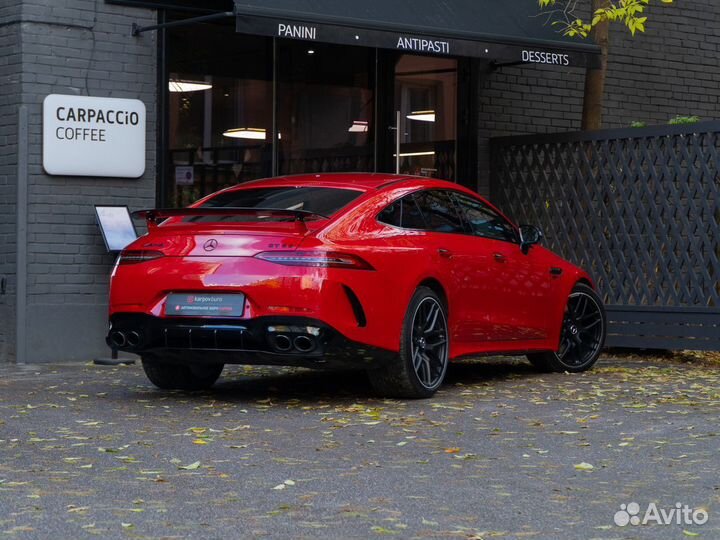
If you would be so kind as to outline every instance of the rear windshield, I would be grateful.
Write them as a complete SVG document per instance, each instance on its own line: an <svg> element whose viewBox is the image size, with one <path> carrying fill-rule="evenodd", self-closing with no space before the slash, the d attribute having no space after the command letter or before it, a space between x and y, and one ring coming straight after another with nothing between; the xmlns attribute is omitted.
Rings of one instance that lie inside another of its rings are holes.
<svg viewBox="0 0 720 540"><path fill-rule="evenodd" d="M268 188L252 188L221 193L202 204L200 208L252 208L302 210L323 216L330 217L362 194L362 191L338 188L316 187L270 187ZM259 215L221 216L201 216L186 218L185 221L203 222L234 221L264 221L270 219L274 221L292 221L293 217Z"/></svg>

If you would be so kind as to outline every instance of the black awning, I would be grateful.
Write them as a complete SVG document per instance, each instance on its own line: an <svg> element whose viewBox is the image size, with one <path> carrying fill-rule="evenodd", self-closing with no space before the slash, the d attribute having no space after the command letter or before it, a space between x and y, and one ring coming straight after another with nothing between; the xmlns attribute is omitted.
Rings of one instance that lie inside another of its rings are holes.
<svg viewBox="0 0 720 540"><path fill-rule="evenodd" d="M393 49L421 54L477 57L500 63L524 62L568 66L596 66L599 60L599 47L575 39L564 38L540 16L536 0L302 0L235 0L237 32L293 39Z"/></svg>

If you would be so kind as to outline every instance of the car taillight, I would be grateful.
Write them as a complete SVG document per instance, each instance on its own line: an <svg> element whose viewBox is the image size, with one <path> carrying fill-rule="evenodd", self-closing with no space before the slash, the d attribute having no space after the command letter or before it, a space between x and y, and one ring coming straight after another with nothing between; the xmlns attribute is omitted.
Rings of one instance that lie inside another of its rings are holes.
<svg viewBox="0 0 720 540"><path fill-rule="evenodd" d="M118 262L119 265L130 264L135 264L154 260L164 256L163 252L152 250L127 250L121 252Z"/></svg>
<svg viewBox="0 0 720 540"><path fill-rule="evenodd" d="M370 264L358 256L351 254L337 252L311 251L275 251L271 252L262 252L256 255L257 258L274 263L291 266L300 266L330 268L340 268L366 270L375 270Z"/></svg>

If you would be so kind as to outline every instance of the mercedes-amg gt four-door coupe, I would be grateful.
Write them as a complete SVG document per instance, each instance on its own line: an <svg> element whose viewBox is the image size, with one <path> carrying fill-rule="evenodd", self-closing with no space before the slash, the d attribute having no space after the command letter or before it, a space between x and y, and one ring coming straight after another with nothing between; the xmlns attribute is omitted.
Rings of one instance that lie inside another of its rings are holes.
<svg viewBox="0 0 720 540"><path fill-rule="evenodd" d="M249 182L214 193L183 209L153 209L134 213L147 220L148 232L120 253L111 278L109 346L138 354L149 380L162 389L201 389L214 385L226 363L286 365L316 368L352 368L366 370L374 387L385 396L419 398L432 396L442 383L450 360L485 354L524 355L541 370L577 372L590 368L598 358L607 331L603 305L588 274L539 245L543 235L535 226L517 226L478 194L451 182L399 175L348 173L288 176Z"/></svg>

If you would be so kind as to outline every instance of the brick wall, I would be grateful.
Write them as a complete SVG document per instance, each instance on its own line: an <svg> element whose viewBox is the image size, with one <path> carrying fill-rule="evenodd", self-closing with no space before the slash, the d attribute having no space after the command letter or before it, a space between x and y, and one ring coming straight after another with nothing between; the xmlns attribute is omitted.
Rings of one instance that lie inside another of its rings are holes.
<svg viewBox="0 0 720 540"><path fill-rule="evenodd" d="M130 36L131 23L153 24L156 19L155 11L107 4L102 0L25 0L23 4L22 99L28 106L30 119L29 148L28 255L28 281L27 362L88 359L93 355L108 354L102 339L106 332L107 290L113 257L106 254L94 216L93 204L127 204L132 208L153 206L155 197L156 49L155 35L151 32L139 38ZM42 169L42 100L52 93L141 99L147 107L147 163L145 175L139 179L119 179L47 176Z"/></svg>
<svg viewBox="0 0 720 540"><path fill-rule="evenodd" d="M0 280L5 279L6 285L5 295L0 290L0 362L14 359L15 319L14 315L15 293L15 267L16 215L15 211L16 193L17 154L16 149L17 117L20 100L21 48L19 19L20 15L20 1L6 1L0 8L0 97Z"/></svg>
<svg viewBox="0 0 720 540"><path fill-rule="evenodd" d="M610 55L605 95L603 125L608 128L627 127L634 120L643 121L650 125L666 123L674 115L699 115L703 120L720 119L720 3L716 0L694 0L670 5L653 3L648 10L647 31L632 38L626 30L613 25L610 38ZM488 193L488 136L580 130L584 81L584 70L575 68L562 69L545 66L503 67L483 78L480 91L480 192Z"/></svg>

